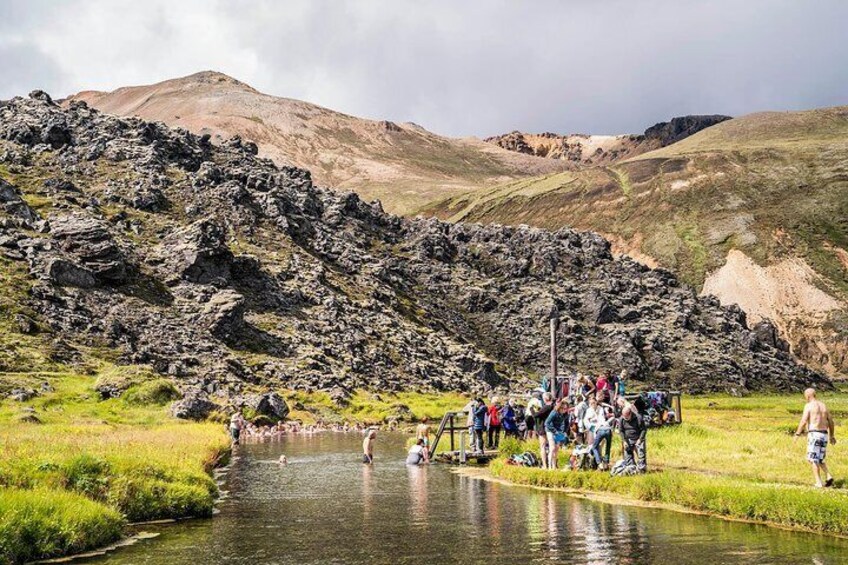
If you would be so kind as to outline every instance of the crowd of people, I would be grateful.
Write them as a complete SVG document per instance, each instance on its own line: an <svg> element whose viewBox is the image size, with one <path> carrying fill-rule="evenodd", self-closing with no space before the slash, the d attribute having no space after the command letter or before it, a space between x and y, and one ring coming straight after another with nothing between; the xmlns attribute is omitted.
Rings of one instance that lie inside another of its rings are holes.
<svg viewBox="0 0 848 565"><path fill-rule="evenodd" d="M553 387L547 381L522 400L493 397L488 405L480 398L473 399L466 407L469 431L472 438L472 450L477 453L498 449L501 435L527 440L538 439L540 456L517 456L513 462L553 469L558 467L559 455L562 449L571 445L570 467L577 469L610 469L610 456L613 434L617 431L622 438L623 452L622 462L613 471L617 473L640 473L646 471L646 433L650 426L672 423L677 420L668 395L660 392L644 393L631 402L626 397L626 372L618 375L607 373L594 377L579 373L557 380Z"/></svg>
<svg viewBox="0 0 848 565"><path fill-rule="evenodd" d="M626 396L626 373L617 374L607 373L593 377L586 374L576 373L566 378L559 378L553 386L547 381L523 397L500 398L494 395L488 404L481 398L472 399L463 410L468 414L467 424L472 441L471 450L476 453L498 450L501 436L538 441L538 456L531 453L514 456L510 462L552 469L558 468L561 451L570 446L572 450L568 465L575 469L609 469L613 435L616 431L622 439L622 461L611 471L624 474L645 472L647 468L646 455L646 437L649 426L675 422L676 416L665 393L644 393L631 401ZM363 432L363 462L372 463L376 430L361 424L318 424L304 425L295 421L287 422L281 421L271 426L259 426L247 421L239 411L232 415L228 426L234 445L246 440L273 440L292 434L312 434L324 432ZM432 430L426 418L415 429L415 438L407 453L407 464L429 463Z"/></svg>
<svg viewBox="0 0 848 565"><path fill-rule="evenodd" d="M260 426L246 420L239 410L231 415L228 428L233 444L237 445L244 440L271 440L278 439L291 434L313 434L327 432L363 432L368 428L361 424L338 423L328 424L320 423L305 425L295 421L280 421L272 425Z"/></svg>

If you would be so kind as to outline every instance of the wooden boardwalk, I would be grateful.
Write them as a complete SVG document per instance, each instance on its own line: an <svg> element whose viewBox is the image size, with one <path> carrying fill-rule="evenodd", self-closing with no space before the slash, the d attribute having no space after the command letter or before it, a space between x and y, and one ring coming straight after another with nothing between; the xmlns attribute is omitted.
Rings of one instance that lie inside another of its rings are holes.
<svg viewBox="0 0 848 565"><path fill-rule="evenodd" d="M433 458L434 461L455 465L472 463L481 465L486 464L498 456L498 450L489 450L482 452L465 452L464 457L461 451L458 450L454 451L445 451L437 453Z"/></svg>

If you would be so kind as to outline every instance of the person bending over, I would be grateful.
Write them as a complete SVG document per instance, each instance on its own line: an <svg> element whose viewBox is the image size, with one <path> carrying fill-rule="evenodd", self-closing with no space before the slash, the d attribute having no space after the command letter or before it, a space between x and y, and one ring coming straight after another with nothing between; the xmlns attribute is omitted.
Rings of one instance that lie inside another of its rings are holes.
<svg viewBox="0 0 848 565"><path fill-rule="evenodd" d="M624 452L624 462L626 467L635 464L636 468L639 473L645 473L647 469L646 454L646 438L647 428L644 423L642 417L629 405L624 407L620 421L620 431L622 439Z"/></svg>
<svg viewBox="0 0 848 565"><path fill-rule="evenodd" d="M429 462L428 456L428 452L423 439L419 438L413 446L409 449L406 461L406 465L417 465Z"/></svg>

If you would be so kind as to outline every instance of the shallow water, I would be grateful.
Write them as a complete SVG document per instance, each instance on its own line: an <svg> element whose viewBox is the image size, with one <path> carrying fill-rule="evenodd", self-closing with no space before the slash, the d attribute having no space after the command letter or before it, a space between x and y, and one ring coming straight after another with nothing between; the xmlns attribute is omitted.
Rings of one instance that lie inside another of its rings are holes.
<svg viewBox="0 0 848 565"><path fill-rule="evenodd" d="M447 466L406 467L403 435L380 434L373 467L360 464L361 436L354 434L327 434L311 436L288 437L279 442L241 446L224 486L229 495L220 503L220 514L211 520L193 520L166 526L146 526L145 531L160 531L161 535L85 563L110 564L323 564L474 563L523 565L528 563L717 564L832 564L848 562L848 541L659 510L617 506L572 498L564 495L498 484L452 474ZM289 465L281 468L276 462L282 452L288 456Z"/></svg>

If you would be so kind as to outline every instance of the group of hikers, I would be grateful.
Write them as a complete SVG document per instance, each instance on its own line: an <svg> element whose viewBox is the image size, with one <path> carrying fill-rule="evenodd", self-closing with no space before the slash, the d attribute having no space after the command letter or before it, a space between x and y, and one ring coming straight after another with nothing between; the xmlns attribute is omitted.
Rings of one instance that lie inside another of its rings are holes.
<svg viewBox="0 0 848 565"><path fill-rule="evenodd" d="M625 397L626 373L616 375L605 373L594 378L590 375L578 373L559 379L553 388L556 398L547 382L526 396L526 405L512 398L503 403L499 397L493 397L488 406L481 397L473 400L464 408L468 414L468 428L473 439L472 450L477 453L498 449L501 434L527 440L537 438L539 445L539 458L529 454L515 457L513 463L557 469L561 449L569 445L574 446L570 459L571 468L609 470L613 432L618 429L623 445L623 459L618 473L642 473L646 471L646 436L649 425L672 423L676 417L665 393L648 393L631 402Z"/></svg>

